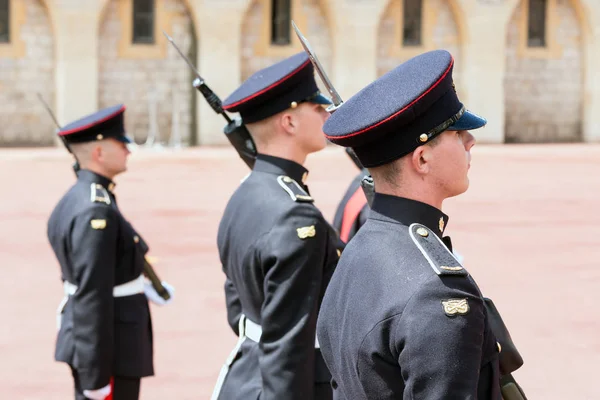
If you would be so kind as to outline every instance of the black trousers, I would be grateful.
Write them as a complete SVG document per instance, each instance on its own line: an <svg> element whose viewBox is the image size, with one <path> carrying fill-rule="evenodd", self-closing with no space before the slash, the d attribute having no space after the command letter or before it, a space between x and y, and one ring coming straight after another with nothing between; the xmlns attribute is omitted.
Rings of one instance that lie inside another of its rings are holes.
<svg viewBox="0 0 600 400"><path fill-rule="evenodd" d="M114 377L114 384L112 390L112 400L138 400L139 398L141 380L138 378ZM75 400L88 400L88 398L83 395L83 389L81 388L79 379L76 369L71 368L73 376L75 389Z"/></svg>

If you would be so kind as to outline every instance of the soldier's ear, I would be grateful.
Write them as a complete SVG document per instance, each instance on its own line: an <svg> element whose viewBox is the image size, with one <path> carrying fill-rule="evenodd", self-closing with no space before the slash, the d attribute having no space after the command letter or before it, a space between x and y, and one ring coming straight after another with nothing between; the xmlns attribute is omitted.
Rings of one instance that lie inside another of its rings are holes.
<svg viewBox="0 0 600 400"><path fill-rule="evenodd" d="M279 120L281 127L286 133L292 134L296 133L297 127L298 127L298 123L296 119L296 117L293 113L285 112L280 115L281 116Z"/></svg>
<svg viewBox="0 0 600 400"><path fill-rule="evenodd" d="M427 146L419 146L413 152L411 156L411 164L417 173L422 174L427 174L430 169L430 163L432 155L431 149Z"/></svg>
<svg viewBox="0 0 600 400"><path fill-rule="evenodd" d="M92 161L97 163L102 161L105 154L103 147L99 141L98 143L96 143L91 147L89 156Z"/></svg>

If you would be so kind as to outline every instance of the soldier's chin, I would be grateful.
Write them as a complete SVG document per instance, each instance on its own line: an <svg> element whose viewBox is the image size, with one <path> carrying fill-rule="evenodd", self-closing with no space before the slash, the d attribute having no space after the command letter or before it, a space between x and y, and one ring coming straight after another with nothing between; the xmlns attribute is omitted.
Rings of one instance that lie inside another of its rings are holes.
<svg viewBox="0 0 600 400"><path fill-rule="evenodd" d="M318 147L315 151L314 149L315 152L320 151L326 148L327 146L327 140L326 140L324 135L323 134L322 139L319 143Z"/></svg>
<svg viewBox="0 0 600 400"><path fill-rule="evenodd" d="M470 183L468 177L466 177L464 182L460 185L456 185L456 186L447 197L447 198L454 197L458 196L464 193L468 190Z"/></svg>
<svg viewBox="0 0 600 400"><path fill-rule="evenodd" d="M127 171L127 165L125 165L119 169L115 171L115 176Z"/></svg>

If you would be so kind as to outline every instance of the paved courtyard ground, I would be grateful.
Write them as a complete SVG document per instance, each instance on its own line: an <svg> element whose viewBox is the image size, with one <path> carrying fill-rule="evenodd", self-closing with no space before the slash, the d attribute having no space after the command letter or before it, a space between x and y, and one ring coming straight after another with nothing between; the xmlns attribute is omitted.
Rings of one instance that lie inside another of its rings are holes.
<svg viewBox="0 0 600 400"><path fill-rule="evenodd" d="M451 216L447 231L458 251L465 257L465 264L487 296L493 298L526 362L515 376L531 399L558 400L600 399L600 389L596 381L600 358L600 145L491 146L477 145L473 151L470 189L464 196L446 201L444 211ZM236 339L226 324L221 270L216 249L216 228L228 197L248 170L230 148L204 148L200 149L159 151L142 149L131 156L129 173L117 178L117 195L123 212L151 246L158 273L177 288L174 302L166 307L152 307L156 343L155 352L156 376L142 381L142 399L208 399L219 370ZM66 365L53 362L55 334L55 309L62 296L59 269L46 239L46 221L55 203L74 180L69 156L62 149L5 149L0 151L0 272L1 314L0 335L0 398L14 400L62 400L72 398L71 379ZM356 170L341 149L331 148L308 159L310 190L327 219L331 221L336 205Z"/></svg>

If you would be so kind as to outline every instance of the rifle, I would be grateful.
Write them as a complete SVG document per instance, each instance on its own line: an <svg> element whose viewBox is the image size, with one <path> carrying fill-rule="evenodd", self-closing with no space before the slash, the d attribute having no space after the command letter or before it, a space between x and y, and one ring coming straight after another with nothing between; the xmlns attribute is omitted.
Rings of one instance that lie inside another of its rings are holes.
<svg viewBox="0 0 600 400"><path fill-rule="evenodd" d="M186 62L196 76L192 84L204 97L213 110L224 117L227 123L224 129L224 133L239 155L251 170L256 160L257 152L255 144L249 132L246 127L240 119L236 119L232 120L223 109L221 100L206 84L204 80L199 73L188 57L183 54L174 41L164 30L163 33L179 54Z"/></svg>
<svg viewBox="0 0 600 400"><path fill-rule="evenodd" d="M162 282L147 259L144 259L144 272L147 277L151 281L152 285L157 292L163 299L167 300L170 298L170 294L162 284ZM58 135L66 148L73 156L75 160L73 167L76 176L80 169L79 163L75 155L72 151L65 138L60 135ZM57 126L58 130L62 129L57 119L47 103L44 100L40 93L37 92L38 97Z"/></svg>
<svg viewBox="0 0 600 400"><path fill-rule="evenodd" d="M222 108L222 103L220 99L208 86L188 57L184 55L169 35L163 31L163 33L183 59L184 59L196 76L192 84L204 97L215 112L223 116L227 122L224 132L230 142L247 165L252 169L256 158L257 152L255 144L248 130L240 119L233 120L226 114ZM362 170L363 168L352 149L347 148L346 152L358 168Z"/></svg>
<svg viewBox="0 0 600 400"><path fill-rule="evenodd" d="M76 176L80 170L80 166L78 161L75 155L72 151L66 140L62 135L58 135L66 149L73 155L75 161L72 167ZM37 95L39 99L42 103L48 113L53 120L58 129L58 130L62 129L56 117L52 111L49 106L45 101L40 93L38 91Z"/></svg>
<svg viewBox="0 0 600 400"><path fill-rule="evenodd" d="M523 359L513 342L509 332L492 300L488 298L484 298L484 304L487 311L492 331L501 347L499 357L500 372L501 378L500 384L502 396L504 400L527 400L525 393L515 380L512 373L523 365Z"/></svg>
<svg viewBox="0 0 600 400"><path fill-rule="evenodd" d="M144 261L144 273L151 283L153 287L159 295L161 297L165 300L169 300L171 297L170 293L166 289L163 285L161 280L156 273L154 269L147 258L145 256Z"/></svg>

